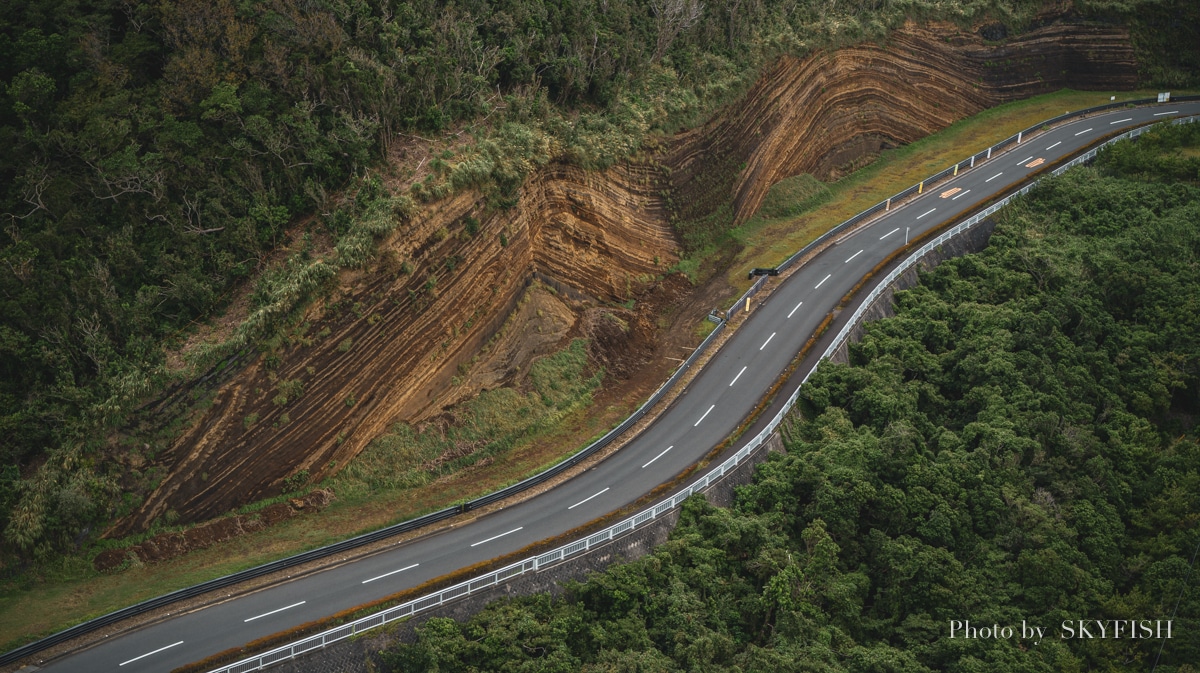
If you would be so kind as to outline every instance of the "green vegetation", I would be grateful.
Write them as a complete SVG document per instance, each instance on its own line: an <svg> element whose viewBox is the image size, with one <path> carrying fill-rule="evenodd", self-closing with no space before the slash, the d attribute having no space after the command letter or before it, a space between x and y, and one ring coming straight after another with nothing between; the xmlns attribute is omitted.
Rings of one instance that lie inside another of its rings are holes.
<svg viewBox="0 0 1200 673"><path fill-rule="evenodd" d="M1060 639L1063 619L1174 619L1174 638L1164 645L1158 671L1193 672L1200 657L1200 594L1190 560L1200 546L1200 447L1195 426L1200 410L1200 162L1179 149L1200 146L1200 125L1162 131L1104 154L1095 168L1082 168L1050 181L1004 213L987 250L942 264L911 291L898 293L896 317L869 324L848 365L824 365L808 383L784 433L788 454L770 456L727 511L690 499L670 540L644 559L612 568L570 588L563 599L539 596L495 603L465 624L437 617L419 628L419 641L383 653L390 670L784 671L1025 671L1146 670L1155 659L1161 640ZM970 619L975 625L1013 626L1018 635L999 639L950 639L950 621ZM1019 635L1022 619L1050 633L1038 643Z"/></svg>
<svg viewBox="0 0 1200 673"><path fill-rule="evenodd" d="M455 125L471 139L460 153L440 152L411 196L427 200L470 185L484 188L498 208L509 204L529 169L560 156L589 167L607 165L635 154L649 135L696 123L744 89L767 58L875 36L916 13L971 20L990 12L1017 25L1035 15L1041 0L975 0L947 9L925 1L828 10L823 3L759 3L706 12L695 0L555 3L305 3L186 0L163 4L102 0L82 5L41 0L0 7L0 209L4 234L0 257L0 464L17 466L0 474L0 520L6 552L34 558L75 547L80 534L135 506L145 488L122 497L121 428L130 428L130 413L173 379L196 373L167 369L164 345L177 346L191 325L223 307L235 286L256 277L250 315L226 341L194 349L192 364L201 370L255 348L271 350L274 333L295 318L297 308L329 287L339 267L361 267L371 258L373 238L392 229L410 206L409 195L388 194L371 172L400 134L436 133ZM266 265L269 252L303 233L332 236L334 251L319 256L307 242L280 265Z"/></svg>
<svg viewBox="0 0 1200 673"><path fill-rule="evenodd" d="M74 3L36 0L0 4L0 366L0 568L23 586L60 577L57 556L88 553L105 524L133 509L162 476L155 459L187 421L178 408L162 416L138 409L170 386L243 364L261 352L270 368L304 304L330 289L339 269L369 267L376 238L398 227L417 202L477 185L495 208L507 207L528 171L554 158L594 168L636 156L656 137L702 121L745 89L771 58L883 36L906 18L945 18L967 25L996 18L1019 30L1044 6L1042 0L913 0L831 4L821 0L704 5L693 1L590 0L574 5L512 0L496 3L380 2L376 3L191 0L157 4L126 0ZM1155 40L1171 42L1196 11L1188 2L1080 0L1080 9L1110 21L1145 15ZM410 194L395 194L384 186L413 175L384 175L389 148L424 135L435 136L438 153ZM173 359L195 325L223 311L242 288L251 290L247 316L218 342L191 347L183 367ZM1174 83L1186 83L1191 53L1172 44L1160 64L1157 48L1138 58ZM271 397L282 405L295 396L280 390ZM183 404L206 405L203 392Z"/></svg>
<svg viewBox="0 0 1200 673"><path fill-rule="evenodd" d="M386 491L411 489L429 484L443 476L485 460L491 460L541 432L553 428L569 413L590 404L592 392L598 388L603 377L603 369L589 375L586 340L576 338L566 349L535 361L528 375L528 393L507 387L484 392L454 408L446 426L435 424L422 430L402 423L374 441L328 483L341 499L353 502Z"/></svg>

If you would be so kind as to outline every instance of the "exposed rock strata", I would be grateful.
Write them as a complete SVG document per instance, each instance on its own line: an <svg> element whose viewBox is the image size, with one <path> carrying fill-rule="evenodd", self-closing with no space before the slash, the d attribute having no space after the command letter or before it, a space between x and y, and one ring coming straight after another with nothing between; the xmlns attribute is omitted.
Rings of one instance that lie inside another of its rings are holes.
<svg viewBox="0 0 1200 673"><path fill-rule="evenodd" d="M462 194L429 206L384 243L377 270L345 279L345 296L339 302L312 310L313 329L289 347L273 370L260 358L225 385L202 420L187 431L161 459L169 474L144 505L109 532L116 535L141 530L170 508L185 522L208 519L242 503L278 493L285 478L305 471L314 479L338 469L392 423L436 414L444 403L470 392L451 384L460 363L468 362L507 318L531 274L538 273L604 301L623 301L650 287L654 277L678 260L679 248L668 222L668 211L681 218L703 216L732 197L738 222L752 215L773 182L802 171L827 177L882 147L908 143L996 103L1061 88L1127 88L1134 84L1135 68L1126 30L1056 22L997 46L944 27L903 29L882 46L865 45L800 60L784 58L768 71L742 101L713 122L670 141L660 159L670 177L648 165L628 165L597 173L554 164L527 180L516 208L483 217L475 236L467 234L466 217L481 217L478 194ZM304 391L280 403L280 381L300 381Z"/></svg>
<svg viewBox="0 0 1200 673"><path fill-rule="evenodd" d="M1136 84L1136 64L1126 28L1060 22L1046 25L999 45L986 45L981 38L944 25L925 27L909 26L893 34L886 45L857 45L802 60L784 57L759 80L742 103L708 125L683 135L663 160L672 169L671 180L677 216L684 220L705 216L733 193L734 222L744 222L757 210L771 185L786 177L806 172L823 179L840 176L847 166L884 148L907 144L994 105L1068 87L1078 89L1130 89Z"/></svg>

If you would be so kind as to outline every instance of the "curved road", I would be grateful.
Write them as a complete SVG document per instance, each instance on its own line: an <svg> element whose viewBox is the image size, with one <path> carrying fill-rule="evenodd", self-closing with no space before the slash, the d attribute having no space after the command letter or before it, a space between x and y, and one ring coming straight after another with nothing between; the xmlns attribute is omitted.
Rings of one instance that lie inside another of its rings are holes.
<svg viewBox="0 0 1200 673"><path fill-rule="evenodd" d="M44 664L45 671L115 673L164 672L224 650L407 589L460 568L512 552L540 540L566 532L632 502L683 471L727 437L746 418L830 310L874 266L910 239L962 214L978 203L1020 182L1043 165L1076 152L1115 131L1146 122L1200 113L1200 101L1113 111L1072 122L1028 140L965 171L844 238L792 274L753 312L671 407L637 438L593 469L548 492L463 525L354 561L157 623Z"/></svg>

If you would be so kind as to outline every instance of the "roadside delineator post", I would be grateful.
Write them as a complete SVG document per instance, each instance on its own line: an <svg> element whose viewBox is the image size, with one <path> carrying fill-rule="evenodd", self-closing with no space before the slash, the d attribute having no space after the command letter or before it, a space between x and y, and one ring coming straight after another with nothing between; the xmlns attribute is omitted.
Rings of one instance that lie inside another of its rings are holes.
<svg viewBox="0 0 1200 673"><path fill-rule="evenodd" d="M970 167L972 168L974 167L975 159L975 155L972 155L970 159Z"/></svg>
<svg viewBox="0 0 1200 673"><path fill-rule="evenodd" d="M891 199L889 198L888 198L885 205L885 211L890 211L890 203Z"/></svg>
<svg viewBox="0 0 1200 673"><path fill-rule="evenodd" d="M919 183L918 195L923 193L923 181Z"/></svg>
<svg viewBox="0 0 1200 673"><path fill-rule="evenodd" d="M1022 137L1023 131L1022 131L1018 133L1017 145L1018 144L1020 144L1022 140Z"/></svg>
<svg viewBox="0 0 1200 673"><path fill-rule="evenodd" d="M987 159L990 159L992 153L992 149L990 146L987 151Z"/></svg>
<svg viewBox="0 0 1200 673"><path fill-rule="evenodd" d="M953 175L956 176L957 176L959 167L959 163L954 166Z"/></svg>

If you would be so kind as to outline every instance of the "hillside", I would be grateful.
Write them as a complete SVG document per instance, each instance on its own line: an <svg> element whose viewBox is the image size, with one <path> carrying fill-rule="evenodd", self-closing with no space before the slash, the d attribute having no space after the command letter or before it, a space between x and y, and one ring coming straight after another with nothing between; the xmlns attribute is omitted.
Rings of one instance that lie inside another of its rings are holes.
<svg viewBox="0 0 1200 673"><path fill-rule="evenodd" d="M965 3L936 11L921 4L826 12L764 3L679 17L645 3L608 3L577 15L557 5L457 6L447 12L431 5L344 6L183 2L158 6L111 0L65 10L50 1L0 9L3 99L0 109L0 209L5 210L0 432L4 436L0 512L7 563L75 548L104 530L114 535L143 530L157 520L197 521L337 470L395 420L419 420L477 392L456 378L507 318L534 271L580 292L595 305L645 298L682 255L702 253L720 239L721 228L752 213L773 180L803 169L832 175L890 144L904 143L996 102L1065 86L1132 86L1137 79L1138 25L1157 15L1189 27L1183 5L1149 10L1053 6L1036 2ZM477 387L501 385L539 352L531 348ZM1185 65L1153 61L1161 78L1188 73ZM958 24L904 24L909 17L953 19ZM817 139L798 153L791 137ZM898 114L878 102L906 100ZM795 115L798 100L817 115Z"/></svg>

